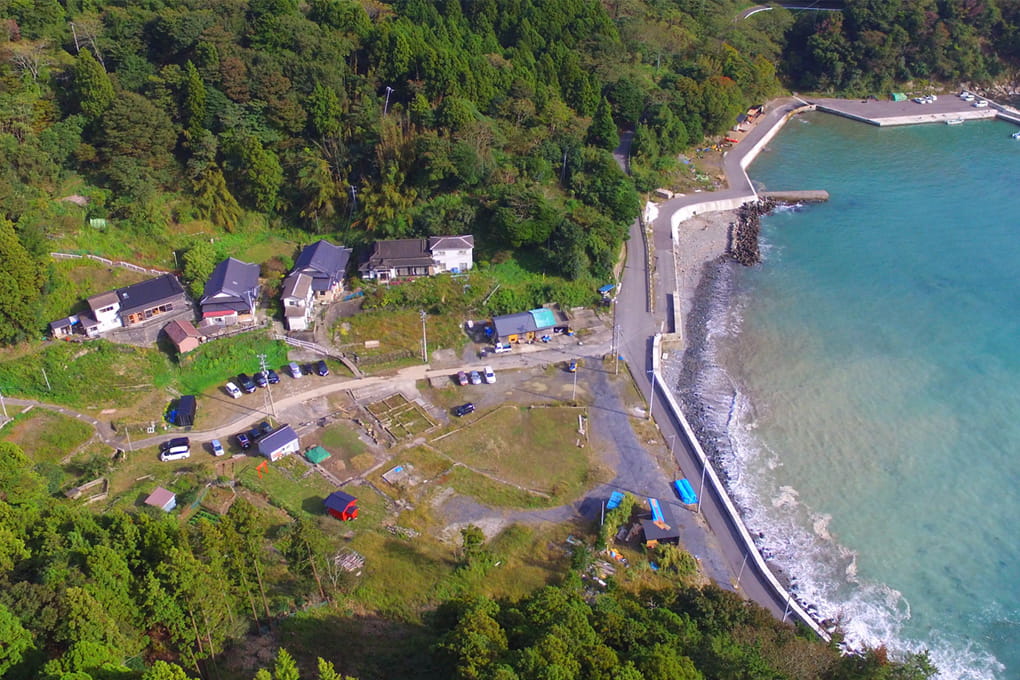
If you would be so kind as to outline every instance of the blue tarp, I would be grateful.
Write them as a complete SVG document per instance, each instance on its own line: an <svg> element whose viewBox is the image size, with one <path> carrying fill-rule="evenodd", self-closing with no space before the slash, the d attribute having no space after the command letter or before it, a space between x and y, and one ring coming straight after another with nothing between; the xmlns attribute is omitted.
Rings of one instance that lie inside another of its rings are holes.
<svg viewBox="0 0 1020 680"><path fill-rule="evenodd" d="M648 503L652 513L652 517L653 521L662 522L664 521L662 510L660 504L658 500L654 498L648 498Z"/></svg>
<svg viewBox="0 0 1020 680"><path fill-rule="evenodd" d="M680 499L684 504L697 504L697 496L690 483L687 479L678 479L680 480L675 480L673 484Z"/></svg>
<svg viewBox="0 0 1020 680"><path fill-rule="evenodd" d="M599 287L598 292L603 294L611 291L615 288L615 284L609 284Z"/></svg>
<svg viewBox="0 0 1020 680"><path fill-rule="evenodd" d="M612 510L619 506L624 498L624 494L618 491L614 491L610 496L606 506L606 510Z"/></svg>

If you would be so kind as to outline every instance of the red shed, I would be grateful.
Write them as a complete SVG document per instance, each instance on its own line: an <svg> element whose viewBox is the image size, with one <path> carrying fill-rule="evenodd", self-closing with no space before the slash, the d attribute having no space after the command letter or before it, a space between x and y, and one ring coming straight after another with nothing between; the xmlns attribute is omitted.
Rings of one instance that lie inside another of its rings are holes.
<svg viewBox="0 0 1020 680"><path fill-rule="evenodd" d="M351 520L357 518L358 514L357 501L355 497L340 491L336 491L329 495L325 501L325 505L330 515L338 519L345 521Z"/></svg>

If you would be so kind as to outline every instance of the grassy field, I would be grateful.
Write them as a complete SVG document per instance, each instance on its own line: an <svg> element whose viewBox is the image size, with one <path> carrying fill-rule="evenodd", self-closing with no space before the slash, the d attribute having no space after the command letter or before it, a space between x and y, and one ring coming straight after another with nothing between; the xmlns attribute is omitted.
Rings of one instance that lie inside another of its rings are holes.
<svg viewBox="0 0 1020 680"><path fill-rule="evenodd" d="M6 355L0 361L0 380L6 395L83 408L129 407L144 401L164 402L168 399L167 388L198 394L220 384L229 376L242 372L254 373L258 368L258 354L266 353L268 366L279 367L287 362L287 345L272 339L264 332L250 332L204 344L186 356L180 366L156 348L141 348L99 340L86 343L46 342L19 354Z"/></svg>
<svg viewBox="0 0 1020 680"><path fill-rule="evenodd" d="M334 337L339 344L362 344L366 341L379 341L379 347L371 349L357 349L358 356L370 358L389 355L400 352L408 352L420 362L422 335L422 325L419 310L402 310L392 311L376 310L363 312L353 317L346 318L336 327ZM468 340L461 330L462 320L459 315L429 315L425 321L429 352L444 348L459 350Z"/></svg>
<svg viewBox="0 0 1020 680"><path fill-rule="evenodd" d="M256 467L262 460L255 459L242 471L238 474L238 478L246 488L265 495L271 504L284 509L293 516L326 517L326 512L323 504L326 497L337 488L292 455L288 456L275 463L270 463L267 470L260 474Z"/></svg>
<svg viewBox="0 0 1020 680"><path fill-rule="evenodd" d="M434 446L452 459L493 477L550 496L550 505L556 505L579 494L588 480L589 457L585 449L577 446L577 420L580 410L566 407L540 408L504 406L474 421L471 425L435 442Z"/></svg>
<svg viewBox="0 0 1020 680"><path fill-rule="evenodd" d="M126 406L138 401L138 393L165 387L171 382L173 373L169 359L157 350L118 345L101 340L87 343L51 342L39 345L29 353L0 361L0 384L4 385L5 395L29 398L76 407L105 407Z"/></svg>
<svg viewBox="0 0 1020 680"><path fill-rule="evenodd" d="M267 332L253 331L226 338L205 343L182 357L176 379L183 392L198 394L222 383L230 376L243 372L251 374L259 369L259 354L265 354L267 366L279 368L287 362L287 345L281 341L271 339Z"/></svg>
<svg viewBox="0 0 1020 680"><path fill-rule="evenodd" d="M18 444L34 463L44 463L59 464L66 456L91 438L94 432L91 426L75 419L37 408L25 414L20 414L0 432L3 440Z"/></svg>

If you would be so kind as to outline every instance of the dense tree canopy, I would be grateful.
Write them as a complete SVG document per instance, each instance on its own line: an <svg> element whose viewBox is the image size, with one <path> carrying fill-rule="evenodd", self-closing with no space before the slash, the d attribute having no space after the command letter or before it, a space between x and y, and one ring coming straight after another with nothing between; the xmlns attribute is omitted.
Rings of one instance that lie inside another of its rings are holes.
<svg viewBox="0 0 1020 680"><path fill-rule="evenodd" d="M720 133L742 106L776 91L774 29L734 26L729 3L603 3L592 0L514 0L364 3L347 0L254 0L212 7L200 2L0 2L9 18L7 39L0 44L0 152L3 156L0 209L19 234L52 232L62 209L56 200L70 187L89 198L88 217L106 218L127 244L161 242L163 249L186 250L191 244L176 225L197 218L229 233L255 222L296 224L319 234L339 233L353 246L376 238L458 232L475 233L483 259L502 249L528 247L528 267L570 278L604 279L640 204L632 180L604 166L595 171L587 145L613 150L620 128L642 127L663 135L665 143L641 149L649 165L671 156L705 132ZM677 88L677 78L689 78L692 88ZM579 209L576 201L587 203L598 215ZM29 303L35 284L24 288ZM84 231L77 241L90 247Z"/></svg>

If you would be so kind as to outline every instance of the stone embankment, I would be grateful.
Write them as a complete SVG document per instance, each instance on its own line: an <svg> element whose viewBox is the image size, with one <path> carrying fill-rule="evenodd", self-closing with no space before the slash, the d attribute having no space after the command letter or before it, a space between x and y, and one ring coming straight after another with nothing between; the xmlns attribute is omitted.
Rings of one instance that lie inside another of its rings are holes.
<svg viewBox="0 0 1020 680"><path fill-rule="evenodd" d="M766 197L754 202L748 202L741 205L737 212L737 220L731 223L727 250L727 254L734 260L746 266L751 266L760 262L761 258L759 245L760 223L760 217L774 210L777 204L774 199Z"/></svg>

